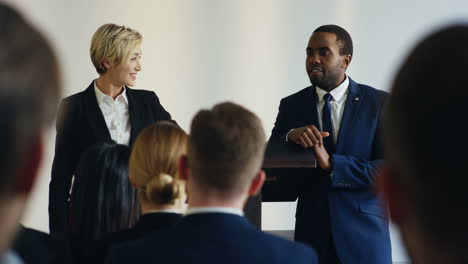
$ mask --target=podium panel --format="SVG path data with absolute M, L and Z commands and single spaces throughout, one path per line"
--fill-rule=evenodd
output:
M 316 168 L 316 163 L 315 154 L 312 147 L 305 149 L 298 145 L 281 139 L 270 138 L 267 144 L 263 166 L 262 166 L 266 173 L 266 181 L 263 187 L 260 195 L 249 198 L 244 209 L 244 213 L 249 220 L 260 229 L 261 227 L 261 202 L 291 202 L 297 199 L 300 186 L 300 178 L 304 176 L 305 168 Z

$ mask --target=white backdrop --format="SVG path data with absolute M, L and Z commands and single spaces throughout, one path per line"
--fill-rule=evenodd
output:
M 397 0 L 389 1 L 367 0 L 332 0 L 324 1 L 302 0 L 157 0 L 133 1 L 106 0 L 9 0 L 21 10 L 50 38 L 58 53 L 64 78 L 64 96 L 81 91 L 97 76 L 89 58 L 89 47 L 91 36 L 100 25 L 111 22 L 137 28 L 143 35 L 143 70 L 139 75 L 136 88 L 154 90 L 160 98 L 163 105 L 186 131 L 192 116 L 199 109 L 224 100 L 231 100 L 246 106 L 260 116 L 268 135 L 272 129 L 280 99 L 309 85 L 309 81 L 304 69 L 305 49 L 310 34 L 319 25 L 331 23 L 341 25 L 350 32 L 354 42 L 354 57 L 348 72 L 353 79 L 383 90 L 388 90 L 393 74 L 410 47 L 427 32 L 445 23 L 465 17 L 468 13 L 468 2 L 464 0 L 437 1 L 433 0 Z M 23 222 L 27 226 L 48 231 L 48 185 L 53 154 L 55 131 L 52 129 L 46 133 L 47 153 L 36 188 Z M 262 228 L 272 230 L 294 229 L 295 203 L 264 203 Z M 408 259 L 401 249 L 397 234 L 392 230 L 394 261 L 403 261 Z

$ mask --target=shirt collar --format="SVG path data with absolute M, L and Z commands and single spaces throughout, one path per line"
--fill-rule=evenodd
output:
M 149 210 L 145 212 L 145 214 L 158 213 L 175 213 L 179 214 L 183 213 L 179 210 L 173 209 L 157 209 L 153 210 Z
M 226 213 L 233 214 L 241 216 L 244 216 L 243 211 L 235 208 L 229 207 L 193 207 L 188 209 L 186 215 L 196 214 L 205 213 Z
M 339 101 L 346 93 L 348 89 L 349 83 L 349 78 L 346 76 L 344 81 L 337 87 L 331 91 L 329 92 L 335 101 Z M 317 86 L 316 85 L 316 90 L 318 98 L 319 103 L 320 102 L 322 101 L 325 94 L 328 93 L 327 91 L 323 90 Z
M 97 82 L 95 79 L 94 84 L 94 89 L 96 96 L 98 104 L 99 105 L 107 98 L 106 100 L 110 100 L 113 101 L 115 100 L 110 96 L 106 94 L 103 93 L 97 86 Z M 119 100 L 123 100 L 124 103 L 128 104 L 128 100 L 126 94 L 126 88 L 124 84 L 123 88 L 123 92 L 115 99 Z

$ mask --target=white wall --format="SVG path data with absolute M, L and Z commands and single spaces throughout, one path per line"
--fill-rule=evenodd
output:
M 64 76 L 64 96 L 81 91 L 97 76 L 90 61 L 88 53 L 91 36 L 100 25 L 110 22 L 127 25 L 137 29 L 144 35 L 143 52 L 143 67 L 136 88 L 155 90 L 164 105 L 183 128 L 187 129 L 192 116 L 199 109 L 224 100 L 232 100 L 248 107 L 260 116 L 269 135 L 275 119 L 279 102 L 281 98 L 310 85 L 304 68 L 305 48 L 309 35 L 319 25 L 333 23 L 341 25 L 348 30 L 353 38 L 355 46 L 354 58 L 348 73 L 356 81 L 371 85 L 387 91 L 394 72 L 408 50 L 418 39 L 430 30 L 448 21 L 464 17 L 468 14 L 468 2 L 464 0 L 437 1 L 433 0 L 397 0 L 389 1 L 367 0 L 336 0 L 322 1 L 300 0 L 292 1 L 278 0 L 162 0 L 126 1 L 115 0 L 10 0 L 48 35 L 58 52 Z M 47 154 L 36 189 L 24 220 L 24 224 L 44 231 L 48 231 L 48 216 L 47 211 L 48 189 L 55 133 L 52 129 L 46 134 Z M 263 216 L 265 229 L 292 229 L 294 225 L 294 203 L 265 203 Z M 405 260 L 406 256 L 401 250 L 397 235 L 393 230 L 395 262 Z

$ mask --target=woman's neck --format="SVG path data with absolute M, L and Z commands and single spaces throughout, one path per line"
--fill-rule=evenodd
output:
M 123 91 L 123 85 L 119 84 L 115 84 L 107 75 L 103 74 L 97 79 L 96 84 L 99 90 L 103 93 L 110 96 L 114 99 L 116 99 Z
M 179 199 L 173 204 L 158 205 L 147 201 L 144 201 L 144 199 L 140 199 L 141 211 L 142 216 L 144 214 L 151 213 L 156 211 L 165 210 L 175 211 L 180 213 L 184 213 L 185 211 L 185 206 L 183 202 Z

